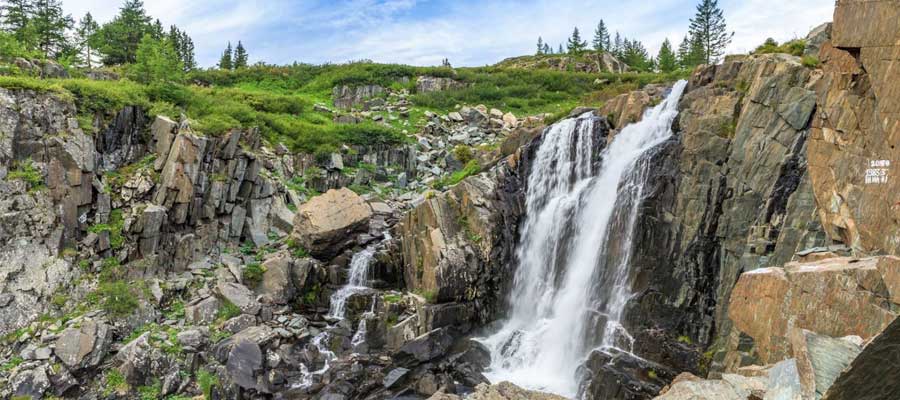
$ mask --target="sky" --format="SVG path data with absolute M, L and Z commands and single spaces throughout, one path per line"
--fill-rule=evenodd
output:
M 505 58 L 534 53 L 538 35 L 555 47 L 565 42 L 576 25 L 585 39 L 590 39 L 599 20 L 603 19 L 612 31 L 643 42 L 654 56 L 664 39 L 669 38 L 675 47 L 684 36 L 698 0 L 453 0 L 341 0 L 327 1 L 305 0 L 144 0 L 148 13 L 166 26 L 176 24 L 194 39 L 198 62 L 204 67 L 214 66 L 227 43 L 241 41 L 249 53 L 251 62 L 263 61 L 272 64 L 342 62 L 365 59 L 379 62 L 418 65 L 439 65 L 445 57 L 455 66 L 479 66 L 493 64 Z M 831 20 L 834 2 L 830 0 L 720 0 L 729 29 L 736 33 L 727 53 L 746 53 L 770 37 L 783 41 L 804 36 L 814 27 Z M 119 10 L 115 0 L 63 0 L 64 7 L 76 20 L 89 11 L 100 22 L 111 20 Z

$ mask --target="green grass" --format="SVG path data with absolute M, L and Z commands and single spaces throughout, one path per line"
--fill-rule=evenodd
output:
M 219 380 L 217 376 L 205 370 L 202 369 L 197 372 L 196 381 L 205 399 L 211 399 L 212 389 L 219 385 Z
M 438 190 L 442 190 L 445 188 L 453 186 L 459 183 L 466 178 L 470 176 L 478 173 L 482 170 L 477 160 L 470 160 L 461 170 L 457 171 L 450 175 L 437 180 L 433 183 L 433 187 Z
M 36 167 L 31 159 L 27 159 L 16 163 L 16 168 L 10 171 L 7 176 L 7 180 L 21 180 L 25 182 L 28 187 L 28 190 L 32 192 L 40 190 L 44 188 L 44 184 L 42 172 Z
M 104 396 L 108 397 L 113 394 L 124 394 L 128 392 L 130 388 L 123 375 L 117 369 L 109 369 L 105 375 L 105 385 L 102 390 Z
M 260 263 L 256 262 L 251 262 L 244 266 L 242 274 L 243 276 L 243 280 L 248 286 L 252 288 L 258 286 L 261 281 L 266 270 Z
M 241 315 L 241 310 L 235 305 L 229 301 L 225 299 L 221 299 L 221 304 L 217 312 L 217 316 L 216 317 L 217 321 L 223 322 L 235 317 Z
M 0 366 L 0 371 L 8 372 L 14 369 L 23 363 L 24 361 L 20 356 L 14 356 Z
M 753 54 L 763 54 L 782 53 L 797 56 L 802 56 L 806 45 L 806 41 L 802 39 L 796 39 L 780 44 L 776 41 L 770 38 L 754 50 Z
M 115 250 L 119 249 L 125 244 L 125 238 L 123 234 L 124 224 L 124 219 L 122 209 L 115 209 L 110 212 L 108 223 L 102 224 L 104 223 L 95 224 L 88 228 L 89 232 L 96 233 L 109 232 L 109 237 L 110 247 Z

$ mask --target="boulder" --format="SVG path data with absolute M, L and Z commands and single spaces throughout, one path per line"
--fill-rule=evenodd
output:
M 263 364 L 262 352 L 258 344 L 248 340 L 243 340 L 236 343 L 229 352 L 226 365 L 226 369 L 231 380 L 239 386 L 245 389 L 258 389 L 257 377 L 262 371 L 262 362 Z
M 102 361 L 111 342 L 111 336 L 110 327 L 104 323 L 86 319 L 78 328 L 73 327 L 65 329 L 56 340 L 55 347 L 55 353 L 62 363 L 73 370 L 80 370 L 97 366 Z
M 900 398 L 900 387 L 897 383 L 896 368 L 892 367 L 900 364 L 900 318 L 893 321 L 886 329 L 868 343 L 844 371 L 837 378 L 827 390 L 822 399 L 829 400 L 874 399 L 882 400 L 895 399 Z
M 867 340 L 883 330 L 897 315 L 889 309 L 900 305 L 900 257 L 883 256 L 861 259 L 839 258 L 810 263 L 791 263 L 782 268 L 775 267 L 759 269 L 742 274 L 733 291 L 728 314 L 737 329 L 752 338 L 761 363 L 768 364 L 789 358 L 791 353 L 789 334 L 792 329 L 804 329 L 832 337 L 855 335 Z M 733 351 L 737 351 L 736 344 L 731 344 Z
M 192 301 L 185 305 L 185 322 L 195 325 L 206 325 L 211 323 L 216 319 L 216 315 L 220 306 L 219 300 L 213 296 L 209 296 L 204 298 L 199 298 Z
M 456 89 L 465 87 L 465 84 L 450 78 L 426 76 L 419 76 L 416 81 L 416 93 L 426 93 L 439 91 Z
M 255 315 L 259 312 L 261 306 L 255 297 L 255 295 L 250 289 L 243 285 L 232 282 L 220 282 L 216 287 L 217 293 L 223 298 L 238 307 L 244 314 Z
M 295 290 L 292 279 L 292 271 L 293 263 L 290 254 L 286 251 L 281 251 L 270 256 L 262 264 L 263 269 L 265 270 L 259 287 L 257 288 L 257 292 L 265 296 L 271 301 L 276 304 L 286 304 L 292 300 Z
M 336 190 L 332 189 L 322 195 L 313 198 L 299 208 L 295 216 L 292 237 L 314 256 L 325 258 L 333 258 L 352 243 L 355 234 L 366 231 L 368 222 L 372 215 L 371 207 L 357 194 L 346 188 Z
M 344 85 L 334 87 L 332 91 L 333 105 L 338 108 L 348 110 L 355 107 L 361 106 L 365 106 L 367 100 L 384 92 L 384 88 L 378 85 L 369 85 L 353 87 Z
M 796 363 L 804 398 L 813 399 L 820 399 L 841 373 L 861 351 L 862 339 L 856 336 L 844 338 L 833 338 L 803 329 L 795 329 L 791 334 L 791 347 Z
M 395 356 L 395 360 L 401 365 L 408 366 L 413 366 L 417 364 L 427 362 L 441 356 L 445 355 L 453 343 L 453 337 L 448 333 L 446 329 L 436 329 L 420 336 L 404 344 L 400 349 Z

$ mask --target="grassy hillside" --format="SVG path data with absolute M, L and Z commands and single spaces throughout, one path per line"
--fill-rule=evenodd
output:
M 561 114 L 578 105 L 600 105 L 614 95 L 652 83 L 673 81 L 680 76 L 653 74 L 595 74 L 540 70 L 536 71 L 495 67 L 453 69 L 369 63 L 354 63 L 338 65 L 255 66 L 232 71 L 212 69 L 192 72 L 188 75 L 187 84 L 159 83 L 144 85 L 127 80 L 111 81 L 94 81 L 83 78 L 61 79 L 42 79 L 26 76 L 0 76 L 0 87 L 49 91 L 76 101 L 83 127 L 89 128 L 95 115 L 110 116 L 126 105 L 143 106 L 153 115 L 162 114 L 176 117 L 183 113 L 193 120 L 193 129 L 201 134 L 218 135 L 236 127 L 258 127 L 269 142 L 282 142 L 296 151 L 316 153 L 331 151 L 343 144 L 398 143 L 407 140 L 402 124 L 387 126 L 370 122 L 352 125 L 334 124 L 330 115 L 313 111 L 315 103 L 331 104 L 331 94 L 333 86 L 375 84 L 398 90 L 408 89 L 412 106 L 407 133 L 415 133 L 416 127 L 424 124 L 424 111 L 447 113 L 459 105 L 484 105 L 515 113 L 520 116 L 544 113 Z M 415 78 L 422 75 L 454 78 L 467 84 L 463 89 L 415 94 Z

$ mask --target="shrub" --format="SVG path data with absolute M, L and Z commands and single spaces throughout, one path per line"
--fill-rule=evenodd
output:
M 243 271 L 243 279 L 250 287 L 254 287 L 258 285 L 262 280 L 264 274 L 267 270 L 260 263 L 256 262 L 252 262 L 244 266 Z
M 44 186 L 42 173 L 34 164 L 30 158 L 22 161 L 20 161 L 16 164 L 16 168 L 8 173 L 7 179 L 18 180 L 24 181 L 28 187 L 28 191 L 36 191 L 42 189 Z
M 466 178 L 470 176 L 478 173 L 481 171 L 481 167 L 477 160 L 470 160 L 464 167 L 464 168 L 449 175 L 435 181 L 433 185 L 434 189 L 442 190 L 447 187 L 453 186 L 459 183 Z
M 795 39 L 784 43 L 780 45 L 773 38 L 768 38 L 765 42 L 754 50 L 753 54 L 761 54 L 782 53 L 797 56 L 802 56 L 806 45 L 806 41 L 802 39 Z
M 197 372 L 196 379 L 197 383 L 203 394 L 205 399 L 212 399 L 212 389 L 219 385 L 219 380 L 217 376 L 205 370 L 202 369 Z
M 221 304 L 217 312 L 216 319 L 219 321 L 225 321 L 235 317 L 241 315 L 241 310 L 235 305 L 226 299 L 222 299 Z
M 804 56 L 802 59 L 802 65 L 803 65 L 808 68 L 814 69 L 818 67 L 820 62 L 817 56 Z
M 130 315 L 139 305 L 136 294 L 124 279 L 107 283 L 101 283 L 98 289 L 101 298 L 101 308 L 114 317 L 122 317 Z
M 470 146 L 462 145 L 458 145 L 453 149 L 452 153 L 455 158 L 463 164 L 467 164 L 474 159 L 474 152 Z

